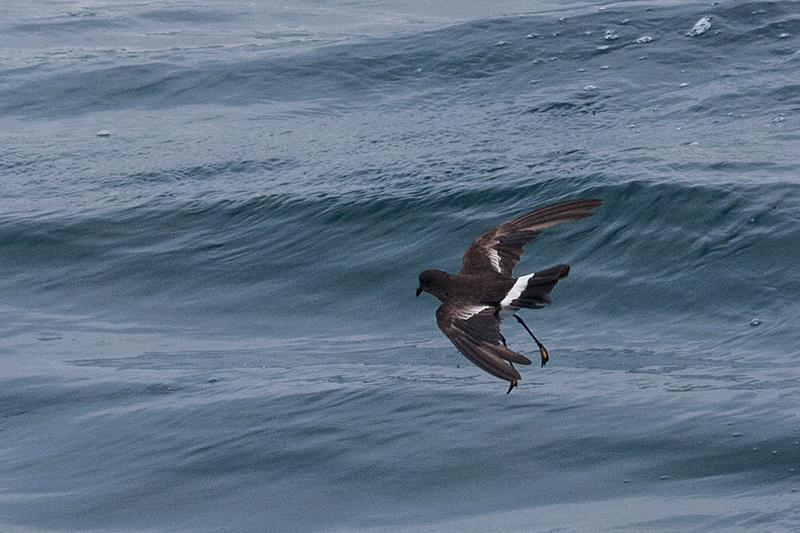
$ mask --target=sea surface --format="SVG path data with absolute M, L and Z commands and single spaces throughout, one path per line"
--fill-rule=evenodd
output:
M 406 532 L 799 531 L 800 515 L 800 1 L 608 2 L 349 0 L 280 2 L 234 1 L 9 0 L 0 23 L 0 529 L 3 533 L 93 531 L 158 532 Z M 528 366 L 516 391 L 469 363 L 436 328 L 434 297 L 414 295 L 419 271 L 429 267 L 456 272 L 467 244 L 486 229 L 532 209 L 569 198 L 604 198 L 594 217 L 548 229 L 526 248 L 517 275 L 568 262 L 573 271 L 554 289 L 552 306 L 520 313 L 552 355 L 547 367 Z M 513 320 L 502 328 L 511 348 L 536 358 L 536 345 Z

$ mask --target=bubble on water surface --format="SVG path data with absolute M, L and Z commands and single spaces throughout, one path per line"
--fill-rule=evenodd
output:
M 693 27 L 687 34 L 688 36 L 692 37 L 700 35 L 708 31 L 711 26 L 711 22 L 709 17 L 702 17 L 697 21 Z

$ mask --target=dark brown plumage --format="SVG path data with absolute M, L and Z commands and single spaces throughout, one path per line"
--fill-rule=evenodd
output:
M 564 201 L 535 210 L 489 230 L 477 238 L 463 254 L 461 271 L 456 276 L 440 270 L 425 270 L 419 276 L 418 297 L 421 292 L 427 292 L 437 297 L 443 304 L 436 311 L 437 323 L 440 329 L 469 360 L 490 374 L 510 382 L 509 393 L 522 377 L 512 364 L 532 364 L 530 359 L 509 349 L 500 331 L 500 320 L 513 315 L 533 337 L 539 347 L 543 366 L 549 357 L 545 348 L 515 313 L 521 308 L 539 308 L 551 301 L 549 295 L 558 281 L 568 276 L 570 266 L 560 265 L 517 278 L 512 278 L 512 272 L 520 258 L 525 245 L 540 234 L 542 229 L 564 222 L 579 220 L 592 215 L 591 210 L 603 204 L 601 199 Z

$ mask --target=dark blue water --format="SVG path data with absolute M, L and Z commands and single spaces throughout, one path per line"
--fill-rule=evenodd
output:
M 343 2 L 261 6 L 242 2 L 132 4 L 112 2 L 11 4 L 0 30 L 0 525 L 2 531 L 796 531 L 800 522 L 800 225 L 800 2 L 768 2 L 479 5 Z M 414 298 L 418 272 L 427 267 L 457 271 L 464 248 L 485 229 L 549 202 L 594 196 L 606 200 L 593 218 L 549 229 L 528 247 L 517 274 L 569 262 L 572 274 L 557 285 L 551 306 L 522 315 L 551 351 L 547 368 L 525 367 L 519 388 L 507 397 L 504 383 L 470 364 L 436 328 L 433 297 Z M 537 347 L 510 321 L 503 330 L 512 348 L 535 357 Z

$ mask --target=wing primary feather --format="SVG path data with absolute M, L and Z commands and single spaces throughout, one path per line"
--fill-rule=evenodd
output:
M 530 359 L 509 349 L 501 344 L 502 340 L 499 327 L 499 322 L 494 307 L 484 306 L 484 309 L 466 319 L 461 318 L 476 309 L 476 306 L 443 304 L 436 312 L 437 323 L 442 332 L 449 338 L 456 348 L 472 362 L 485 371 L 497 377 L 511 381 L 515 381 L 521 379 L 520 373 L 508 362 L 528 365 L 532 363 Z M 470 309 L 469 313 L 464 311 Z
M 491 271 L 510 276 L 523 251 L 523 247 L 540 234 L 541 230 L 564 222 L 576 221 L 593 215 L 590 210 L 602 205 L 602 199 L 581 199 L 561 202 L 544 207 L 525 214 L 489 230 L 480 236 L 468 247 L 463 256 L 460 274 L 477 274 Z

